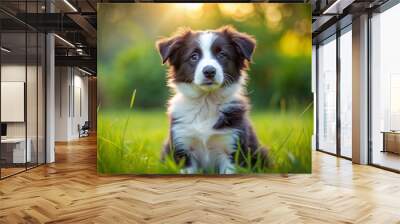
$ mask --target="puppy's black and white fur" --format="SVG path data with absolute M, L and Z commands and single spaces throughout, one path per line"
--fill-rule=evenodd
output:
M 249 109 L 248 101 L 245 95 L 244 85 L 247 76 L 246 71 L 256 45 L 255 41 L 251 36 L 237 31 L 231 27 L 223 27 L 217 30 L 195 31 L 184 29 L 171 37 L 159 40 L 156 45 L 161 55 L 163 63 L 168 63 L 170 71 L 168 75 L 169 85 L 174 91 L 174 95 L 169 101 L 168 113 L 170 117 L 170 137 L 163 150 L 163 160 L 168 155 L 172 155 L 176 162 L 180 163 L 183 159 L 185 167 L 181 172 L 191 174 L 201 171 L 206 172 L 214 172 L 222 174 L 230 174 L 235 173 L 234 158 L 236 152 L 240 147 L 242 151 L 239 155 L 240 162 L 244 165 L 244 161 L 250 156 L 254 161 L 261 158 L 265 166 L 267 162 L 267 151 L 260 147 L 256 136 L 247 116 Z

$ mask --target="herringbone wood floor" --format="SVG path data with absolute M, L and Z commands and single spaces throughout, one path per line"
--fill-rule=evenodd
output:
M 279 175 L 268 175 L 225 177 L 171 177 L 161 176 L 155 177 L 133 176 L 98 176 L 96 172 L 96 143 L 93 137 L 81 141 L 57 145 L 57 163 L 40 167 L 7 179 L 0 181 L 0 223 L 178 223 L 387 223 L 400 223 L 400 175 L 368 166 L 351 165 L 351 162 L 318 152 L 313 153 L 313 175 L 290 175 L 286 177 Z

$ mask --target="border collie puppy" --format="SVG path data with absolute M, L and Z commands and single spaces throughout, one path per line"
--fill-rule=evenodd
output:
M 244 88 L 247 68 L 255 48 L 255 40 L 251 36 L 237 31 L 229 25 L 216 30 L 194 31 L 187 29 L 182 29 L 171 37 L 159 40 L 156 44 L 162 59 L 163 64 L 168 63 L 169 68 L 168 81 L 169 85 L 174 91 L 174 96 L 169 100 L 168 113 L 170 120 L 170 136 L 164 147 L 162 155 L 163 160 L 170 154 L 176 163 L 185 165 L 180 173 L 194 174 L 200 172 L 210 173 L 229 174 L 235 173 L 235 154 L 239 148 L 239 164 L 243 165 L 250 158 L 253 162 L 260 158 L 263 164 L 267 166 L 267 151 L 260 147 L 256 136 L 247 116 L 249 105 Z

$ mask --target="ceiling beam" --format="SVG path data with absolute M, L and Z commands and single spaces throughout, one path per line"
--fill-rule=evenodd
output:
M 55 65 L 58 66 L 70 66 L 87 67 L 91 69 L 92 71 L 96 71 L 97 65 L 97 59 L 93 57 L 89 56 L 55 56 Z
M 312 23 L 312 32 L 315 33 L 319 31 L 324 28 L 329 21 L 336 16 L 320 16 L 319 18 L 318 16 L 316 21 Z
M 355 1 L 356 0 L 336 0 L 326 8 L 323 12 L 324 15 L 330 14 L 333 15 L 338 14 L 342 14 L 344 10 L 345 9 Z
M 95 42 L 96 42 L 97 32 L 96 28 L 91 25 L 87 20 L 86 18 L 79 14 L 68 14 L 68 17 L 81 27 L 84 32 Z
M 83 29 L 74 22 L 71 18 L 67 16 L 69 14 L 53 13 L 19 13 L 15 16 L 20 20 L 34 28 L 43 32 L 52 32 L 75 31 L 80 31 Z

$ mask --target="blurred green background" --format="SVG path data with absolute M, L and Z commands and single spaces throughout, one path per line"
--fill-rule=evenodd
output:
M 190 3 L 160 4 L 145 3 L 141 4 L 100 4 L 98 20 L 98 49 L 99 93 L 101 108 L 125 108 L 129 103 L 132 90 L 136 89 L 138 93 L 135 104 L 135 108 L 164 108 L 170 92 L 166 86 L 166 67 L 161 65 L 161 60 L 155 47 L 155 42 L 158 38 L 171 35 L 179 27 L 185 26 L 194 29 L 213 29 L 230 24 L 240 31 L 253 35 L 257 41 L 257 47 L 253 58 L 254 62 L 250 67 L 248 91 L 254 108 L 288 110 L 299 107 L 304 109 L 304 105 L 312 101 L 311 86 L 311 10 L 309 4 L 253 4 L 235 3 L 213 4 Z
M 153 174 L 178 174 L 181 167 L 171 161 L 160 163 L 160 154 L 163 143 L 168 136 L 168 118 L 166 114 L 166 104 L 170 94 L 166 84 L 166 66 L 161 65 L 161 59 L 155 47 L 156 40 L 170 35 L 183 26 L 195 29 L 215 29 L 225 25 L 232 25 L 241 32 L 245 32 L 256 37 L 257 46 L 250 69 L 247 90 L 253 106 L 250 118 L 262 145 L 268 147 L 274 167 L 236 167 L 237 173 L 311 173 L 312 104 L 311 81 L 311 10 L 309 4 L 262 4 L 226 3 L 222 4 L 182 3 L 155 4 L 151 3 L 134 4 L 99 4 L 98 13 L 98 93 L 99 99 L 97 157 L 97 168 L 100 173 Z

